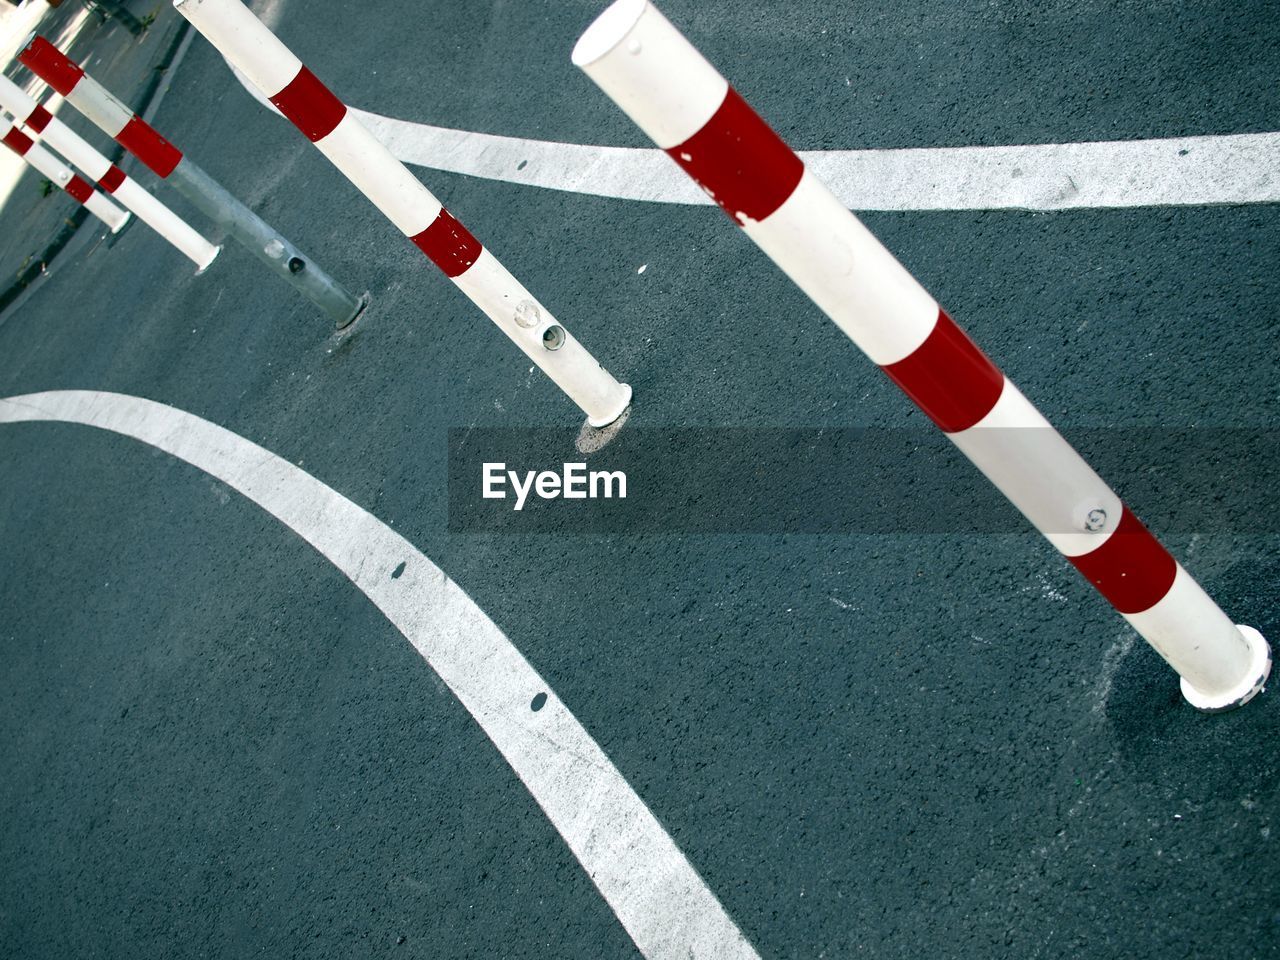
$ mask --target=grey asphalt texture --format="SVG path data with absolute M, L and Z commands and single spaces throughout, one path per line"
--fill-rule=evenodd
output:
M 87 253 L 0 323 L 0 396 L 52 389 L 109 389 L 162 401 L 227 427 L 291 460 L 388 523 L 444 568 L 506 632 L 606 751 L 764 957 L 1280 957 L 1280 708 L 1272 691 L 1239 712 L 1206 718 L 1182 703 L 1174 674 L 1031 529 L 1002 535 L 450 534 L 446 478 L 450 428 L 576 425 L 578 412 L 288 124 L 259 107 L 198 37 L 155 118 L 158 129 L 373 305 L 346 336 L 231 245 L 203 278 L 143 228 Z M 76 426 L 42 423 L 0 427 L 0 955 L 7 957 L 637 957 L 606 904 L 491 743 L 398 632 L 326 561 L 257 507 L 198 471 L 129 439 Z M 667 2 L 662 7 L 798 149 L 1052 142 L 1280 130 L 1280 22 L 1270 4 Z M 863 218 L 1033 400 L 1064 427 L 1277 427 L 1278 207 L 1261 206 L 1090 211 L 871 214 Z M 922 427 L 925 420 L 713 207 L 644 206 L 421 171 L 422 179 L 637 395 L 629 427 Z M 603 3 L 571 0 L 480 3 L 286 0 L 277 32 L 349 104 L 404 119 L 544 139 L 642 146 L 640 134 L 568 61 L 573 41 Z M 1202 529 L 1186 516 L 1168 545 L 1229 613 L 1280 640 L 1280 541 L 1274 533 Z M 977 491 L 983 481 L 954 454 L 919 463 Z M 1214 464 L 1188 499 L 1233 497 Z

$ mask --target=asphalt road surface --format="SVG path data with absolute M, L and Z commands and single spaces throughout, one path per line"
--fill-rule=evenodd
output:
M 1236 713 L 1206 718 L 1182 702 L 1174 674 L 1046 543 L 1016 518 L 993 533 L 726 533 L 644 532 L 450 532 L 450 430 L 577 426 L 579 412 L 291 127 L 253 101 L 204 39 L 195 37 L 155 118 L 156 127 L 373 306 L 345 336 L 233 244 L 204 276 L 138 224 L 111 247 L 84 247 L 0 325 L 0 397 L 62 389 L 112 391 L 161 402 L 219 425 L 297 465 L 393 528 L 452 578 L 508 637 L 626 778 L 761 957 L 1280 957 L 1280 709 L 1272 691 Z M 329 561 L 227 484 L 146 444 L 82 425 L 0 424 L 0 955 L 7 957 L 633 957 L 638 949 L 557 831 L 475 721 L 404 637 Z M 1143 428 L 1254 428 L 1261 439 L 1133 508 L 1176 519 L 1167 544 L 1233 618 L 1280 639 L 1280 540 L 1272 524 L 1198 523 L 1198 506 L 1261 496 L 1236 476 L 1276 466 L 1280 205 L 868 213 L 864 219 L 1024 391 L 1060 426 L 1090 428 L 1122 496 L 1144 476 Z M 807 150 L 1061 143 L 1280 131 L 1280 21 L 1270 3 L 666 1 L 665 11 L 794 147 Z M 628 429 L 925 427 L 924 417 L 713 207 L 627 202 L 418 169 L 443 202 L 636 393 Z M 569 61 L 569 49 L 603 3 L 584 0 L 434 2 L 279 0 L 256 6 L 290 47 L 349 104 L 398 119 L 537 140 L 647 147 L 640 133 Z M 983 482 L 959 456 L 933 446 L 916 469 L 980 497 Z M 568 438 L 532 469 L 579 458 Z

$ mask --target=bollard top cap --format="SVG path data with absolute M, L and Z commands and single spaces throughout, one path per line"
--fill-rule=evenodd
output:
M 601 13 L 579 39 L 573 50 L 571 59 L 575 66 L 585 67 L 598 60 L 613 50 L 636 24 L 649 5 L 649 0 L 617 0 Z

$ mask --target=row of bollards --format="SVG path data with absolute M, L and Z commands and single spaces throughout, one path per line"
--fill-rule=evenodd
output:
M 131 215 L 101 193 L 97 192 L 90 183 L 74 173 L 51 153 L 15 127 L 7 118 L 0 116 L 0 141 L 51 182 L 55 184 L 107 225 L 112 233 L 118 233 L 129 222 Z
M 1271 668 L 1270 646 L 1256 629 L 1235 625 L 1067 442 L 909 273 L 835 197 L 684 36 L 647 0 L 616 0 L 583 35 L 573 51 L 573 59 L 911 399 L 1181 675 L 1183 695 L 1200 710 L 1217 711 L 1241 705 L 1261 691 Z M 597 428 L 616 420 L 630 403 L 631 388 L 617 381 L 240 0 L 174 0 L 174 6 L 408 238 L 580 407 Z M 19 58 L 90 119 L 177 188 L 342 325 L 352 320 L 362 305 L 41 37 L 32 39 Z M 0 87 L 0 103 L 147 222 L 158 213 L 125 187 L 130 181 L 6 80 Z
M 273 33 L 237 0 L 175 0 L 174 6 L 418 248 L 585 412 L 591 426 L 602 427 L 616 420 L 630 403 L 631 388 L 618 382 L 516 278 L 442 204 Z
M 284 237 L 278 233 L 72 61 L 43 37 L 33 36 L 17 58 L 71 105 L 163 180 L 167 182 L 277 274 L 323 310 L 341 329 L 354 321 L 368 300 L 350 294 Z
M 0 107 L 9 112 L 30 133 L 55 151 L 183 253 L 203 272 L 215 260 L 219 250 L 144 188 L 28 95 L 10 79 L 0 75 Z
M 630 403 L 631 388 L 613 378 L 546 308 L 450 213 L 246 7 L 236 2 L 217 6 L 175 4 L 320 150 L 537 365 L 584 411 L 591 426 L 602 427 L 616 420 Z M 33 35 L 19 54 L 20 61 L 163 180 L 170 183 L 274 271 L 329 314 L 340 329 L 353 322 L 368 300 L 354 297 L 318 267 L 47 40 Z M 53 129 L 45 111 L 13 85 L 14 111 L 31 130 Z M 66 142 L 65 126 L 57 134 Z M 88 170 L 105 187 L 96 170 Z

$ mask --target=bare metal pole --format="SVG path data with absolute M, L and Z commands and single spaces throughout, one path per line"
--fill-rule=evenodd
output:
M 352 323 L 368 303 L 368 295 L 355 297 L 252 211 L 185 155 L 166 179 L 177 190 L 278 275 L 286 280 L 333 319 L 337 328 L 342 329 Z

